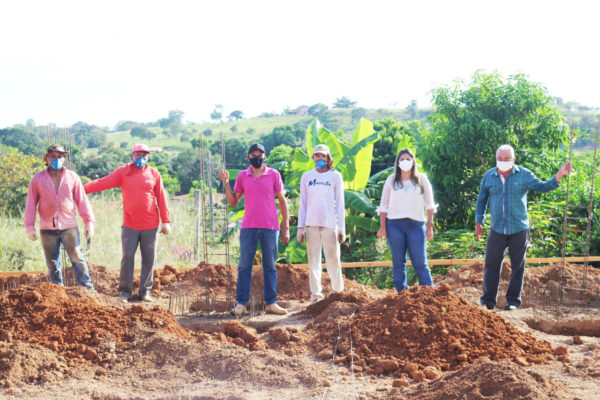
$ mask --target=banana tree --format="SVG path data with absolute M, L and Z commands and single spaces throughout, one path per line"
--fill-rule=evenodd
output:
M 313 120 L 307 129 L 305 146 L 294 150 L 291 156 L 291 165 L 286 184 L 291 187 L 298 188 L 302 174 L 315 167 L 311 157 L 313 149 L 317 144 L 325 144 L 329 147 L 333 162 L 333 167 L 341 173 L 344 181 L 345 190 L 344 194 L 347 213 L 346 224 L 346 230 L 350 235 L 358 229 L 374 233 L 378 228 L 378 223 L 375 217 L 375 206 L 366 194 L 361 192 L 366 186 L 369 180 L 373 151 L 373 145 L 379 138 L 379 134 L 374 132 L 372 123 L 363 118 L 359 123 L 349 144 L 339 136 L 323 127 L 317 119 Z M 298 244 L 295 233 L 297 228 L 295 225 L 292 229 L 292 240 L 282 252 L 288 262 L 306 262 L 306 257 L 305 245 Z

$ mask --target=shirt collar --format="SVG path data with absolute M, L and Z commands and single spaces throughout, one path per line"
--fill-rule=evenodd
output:
M 252 166 L 249 166 L 245 171 L 247 175 L 253 175 Z M 270 169 L 270 168 L 263 164 L 264 166 L 263 172 L 262 172 L 261 176 L 264 175 L 266 175 Z

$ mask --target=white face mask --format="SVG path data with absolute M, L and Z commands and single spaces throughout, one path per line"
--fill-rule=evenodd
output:
M 497 161 L 497 168 L 502 172 L 506 172 L 512 169 L 513 165 L 513 161 Z
M 413 161 L 411 160 L 403 159 L 405 160 L 401 160 L 397 163 L 401 170 L 402 170 L 406 172 L 410 171 L 412 169 L 413 165 Z

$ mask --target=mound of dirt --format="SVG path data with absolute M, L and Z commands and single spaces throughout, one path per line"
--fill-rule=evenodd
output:
M 22 286 L 0 294 L 0 339 L 9 343 L 18 342 L 38 344 L 62 355 L 71 363 L 101 363 L 115 359 L 115 348 L 126 348 L 131 345 L 133 330 L 142 327 L 147 327 L 187 339 L 192 339 L 192 333 L 180 326 L 170 312 L 159 307 L 147 309 L 139 305 L 130 306 L 125 309 L 106 305 L 101 305 L 96 297 L 101 296 L 82 288 L 66 288 L 50 283 L 45 282 L 34 286 Z M 77 295 L 84 291 L 86 295 Z
M 563 293 L 563 301 L 581 300 L 581 293 L 578 289 L 582 287 L 585 271 L 582 265 L 567 264 L 563 270 L 561 263 L 537 267 L 530 267 L 526 268 L 524 284 L 522 294 L 522 308 L 544 305 L 551 305 L 558 302 L 561 277 L 564 273 L 563 287 L 567 289 Z M 437 276 L 436 282 L 449 284 L 454 292 L 463 295 L 475 304 L 479 304 L 483 283 L 484 264 L 479 262 L 456 269 L 450 270 L 445 277 Z M 600 270 L 589 266 L 587 272 L 585 301 L 590 304 L 600 304 Z M 505 295 L 511 272 L 510 263 L 504 262 L 502 270 L 498 298 L 498 307 L 503 308 L 505 304 Z
M 514 364 L 506 361 L 493 362 L 489 361 L 465 368 L 447 375 L 426 386 L 420 386 L 402 393 L 402 398 L 415 398 L 426 400 L 465 399 L 476 400 L 498 400 L 527 399 L 531 400 L 546 399 L 561 399 L 570 398 L 563 385 L 553 379 L 544 377 L 536 373 Z M 391 393 L 391 398 L 396 397 Z
M 450 292 L 446 284 L 438 289 L 426 286 L 413 287 L 400 293 L 357 305 L 353 314 L 306 326 L 312 334 L 308 342 L 321 359 L 332 359 L 336 362 L 351 365 L 354 370 L 378 374 L 388 374 L 402 377 L 409 376 L 418 381 L 439 375 L 439 371 L 455 370 L 482 360 L 510 360 L 522 365 L 537 364 L 553 359 L 551 345 L 547 342 L 541 342 L 504 321 L 500 316 L 469 304 L 465 299 Z M 356 298 L 357 303 L 368 299 Z M 323 307 L 317 303 L 314 307 Z

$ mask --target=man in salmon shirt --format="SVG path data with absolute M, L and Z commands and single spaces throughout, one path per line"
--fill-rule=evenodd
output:
M 277 270 L 275 265 L 278 249 L 277 241 L 279 234 L 279 224 L 275 198 L 279 199 L 279 207 L 282 215 L 281 242 L 285 245 L 289 240 L 288 210 L 280 174 L 276 169 L 269 168 L 264 164 L 265 156 L 265 148 L 260 144 L 251 144 L 248 153 L 248 160 L 251 164 L 249 168 L 240 172 L 237 177 L 233 193 L 229 184 L 229 172 L 225 170 L 220 172 L 220 177 L 225 187 L 225 193 L 229 204 L 233 207 L 238 204 L 242 196 L 245 196 L 244 206 L 245 210 L 240 233 L 240 256 L 238 268 L 238 276 L 236 293 L 237 305 L 232 311 L 235 315 L 245 314 L 247 305 L 250 299 L 251 279 L 252 269 L 258 242 L 260 241 L 262 252 L 264 287 L 264 298 L 267 313 L 283 315 L 288 311 L 277 304 Z
M 61 242 L 73 266 L 77 283 L 89 289 L 94 290 L 89 274 L 88 266 L 81 252 L 79 231 L 77 224 L 77 208 L 85 226 L 85 237 L 89 239 L 93 236 L 94 228 L 94 215 L 78 174 L 73 171 L 67 169 L 63 166 L 67 152 L 62 146 L 53 145 L 48 147 L 43 159 L 47 169 L 35 174 L 30 181 L 24 219 L 27 235 L 30 240 L 35 241 L 38 237 L 35 229 L 36 211 L 40 214 L 40 236 L 50 279 L 53 283 L 63 286 L 60 246 Z
M 93 193 L 117 187 L 121 187 L 123 204 L 123 222 L 121 236 L 123 256 L 121 262 L 119 290 L 120 294 L 119 301 L 126 303 L 130 300 L 133 288 L 134 258 L 139 243 L 142 263 L 138 296 L 141 301 L 153 301 L 149 294 L 153 285 L 153 273 L 156 250 L 158 228 L 162 220 L 161 233 L 169 234 L 171 230 L 169 212 L 166 195 L 160 173 L 155 169 L 146 165 L 150 151 L 148 146 L 144 144 L 135 144 L 130 155 L 133 162 L 118 168 L 106 177 L 92 181 L 84 186 L 86 193 Z

